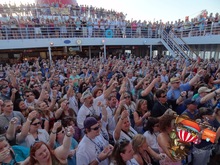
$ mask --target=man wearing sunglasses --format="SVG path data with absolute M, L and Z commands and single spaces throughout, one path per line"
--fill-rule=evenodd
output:
M 156 100 L 152 109 L 151 114 L 152 117 L 156 117 L 159 118 L 164 114 L 167 109 L 171 108 L 171 106 L 169 102 L 167 102 L 167 98 L 166 93 L 164 90 L 160 89 L 159 88 L 156 92 Z
M 32 91 L 28 90 L 27 89 L 24 93 L 24 95 L 25 101 L 24 101 L 27 107 L 28 106 L 29 107 L 30 106 L 34 107 L 34 106 L 37 101 L 37 99 L 35 99 L 35 97 Z
M 94 165 L 108 165 L 109 163 L 108 157 L 110 156 L 113 150 L 113 146 L 109 144 L 110 143 L 106 140 L 104 138 L 101 134 L 100 136 L 100 126 L 97 120 L 93 117 L 87 117 L 84 122 L 84 126 L 85 134 L 79 144 L 78 149 L 76 155 L 77 165 L 83 165 L 87 164 Z
M 179 116 L 186 108 L 185 104 L 176 102 L 179 97 L 183 97 L 181 96 L 181 92 L 186 91 L 190 91 L 191 87 L 198 82 L 203 75 L 204 74 L 204 70 L 202 69 L 198 71 L 198 72 L 190 81 L 185 83 L 181 83 L 181 78 L 177 77 L 172 77 L 170 80 L 170 85 L 171 87 L 167 93 L 167 99 L 173 103 L 173 107 L 171 108 L 176 111 Z

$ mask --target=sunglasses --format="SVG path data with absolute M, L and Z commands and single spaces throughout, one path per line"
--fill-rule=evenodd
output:
M 160 96 L 161 98 L 165 98 L 166 96 L 165 94 L 164 96 Z
M 36 126 L 41 124 L 41 122 L 37 122 L 39 123 L 30 124 Z
M 66 132 L 63 130 L 60 132 L 56 134 L 64 134 Z
M 91 130 L 95 130 L 95 131 L 99 129 L 101 127 L 99 126 L 98 126 L 94 128 L 91 128 Z
M 3 90 L 4 89 L 8 88 L 8 86 L 2 86 Z
M 33 94 L 29 94 L 31 95 L 26 95 L 27 98 L 31 96 L 33 96 Z
M 125 98 L 130 98 L 130 96 L 127 96 L 123 98 L 127 99 Z

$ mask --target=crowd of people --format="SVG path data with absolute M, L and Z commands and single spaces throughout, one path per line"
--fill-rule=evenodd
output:
M 4 4 L 0 6 L 0 12 L 2 16 L 0 19 L 0 39 L 18 39 L 41 38 L 77 37 L 106 37 L 110 38 L 114 37 L 119 38 L 155 38 L 160 37 L 161 30 L 166 30 L 166 32 L 174 32 L 176 36 L 185 37 L 195 36 L 214 35 L 218 35 L 220 26 L 220 17 L 219 13 L 214 14 L 206 12 L 201 14 L 197 17 L 193 18 L 186 17 L 185 20 L 180 20 L 164 22 L 162 20 L 156 21 L 126 20 L 126 14 L 112 10 L 106 10 L 102 8 L 89 7 L 85 5 L 78 6 L 70 5 L 64 6 L 57 4 L 43 5 L 29 4 L 25 5 L 21 4 L 20 6 Z M 59 11 L 54 9 L 61 7 Z M 63 11 L 64 9 L 68 10 Z
M 0 164 L 15 164 L 19 162 L 23 164 L 53 164 L 86 165 L 91 164 L 116 165 L 141 165 L 145 164 L 162 165 L 192 164 L 197 165 L 206 164 L 210 161 L 219 162 L 218 156 L 220 152 L 218 140 L 219 136 L 218 132 L 214 143 L 201 139 L 199 144 L 189 144 L 189 151 L 185 158 L 181 160 L 174 156 L 170 149 L 172 142 L 171 132 L 175 130 L 174 120 L 176 115 L 184 115 L 193 120 L 198 120 L 202 123 L 208 124 L 217 130 L 220 124 L 220 105 L 219 101 L 220 91 L 220 64 L 212 59 L 206 60 L 189 61 L 184 59 L 169 59 L 163 58 L 151 61 L 146 57 L 127 57 L 123 56 L 119 59 L 115 57 L 102 58 L 90 58 L 70 57 L 66 60 L 54 60 L 50 66 L 49 60 L 39 58 L 35 60 L 11 65 L 7 64 L 1 67 L 0 94 Z

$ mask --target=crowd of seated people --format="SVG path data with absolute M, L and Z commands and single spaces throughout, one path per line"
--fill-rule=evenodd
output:
M 0 19 L 0 39 L 20 39 L 43 38 L 73 37 L 91 37 L 124 38 L 156 38 L 160 37 L 160 33 L 164 30 L 168 33 L 181 37 L 188 37 L 210 35 L 218 35 L 220 30 L 220 17 L 219 13 L 214 14 L 212 13 L 201 14 L 197 17 L 193 18 L 186 17 L 185 20 L 181 20 L 164 22 L 162 20 L 153 22 L 149 21 L 126 20 L 126 14 L 112 10 L 106 10 L 102 8 L 98 8 L 91 6 L 89 7 L 85 5 L 64 5 L 54 4 L 46 5 L 26 4 L 28 5 L 21 4 L 20 6 L 4 4 L 0 6 L 0 12 L 2 16 Z M 55 9 L 59 7 L 59 11 Z
M 77 56 L 66 59 L 54 60 L 50 65 L 49 60 L 40 58 L 30 61 L 25 61 L 15 64 L 6 64 L 1 67 L 0 92 L 0 164 L 14 164 L 20 162 L 24 164 L 67 164 L 71 165 L 96 164 L 110 165 L 134 164 L 138 165 L 147 164 L 163 165 L 168 164 L 190 164 L 197 165 L 206 164 L 210 161 L 219 162 L 219 143 L 218 139 L 220 135 L 219 129 L 220 121 L 219 113 L 220 105 L 220 73 L 219 62 L 212 60 L 196 60 L 188 61 L 184 59 L 168 59 L 164 57 L 150 61 L 148 57 L 121 56 L 121 58 L 109 56 L 105 61 L 102 57 L 88 59 Z M 176 116 L 183 114 L 193 120 L 197 120 L 216 129 L 217 135 L 214 144 L 202 139 L 199 144 L 190 144 L 190 151 L 184 160 L 176 159 L 169 150 L 171 143 L 171 132 L 177 128 L 173 123 Z

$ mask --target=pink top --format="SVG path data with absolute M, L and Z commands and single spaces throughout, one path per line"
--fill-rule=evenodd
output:
M 160 165 L 181 165 L 181 161 L 175 161 L 171 160 L 167 155 L 165 158 L 165 159 L 159 161 Z M 160 146 L 159 147 L 159 151 L 160 153 L 164 153 L 164 152 Z

